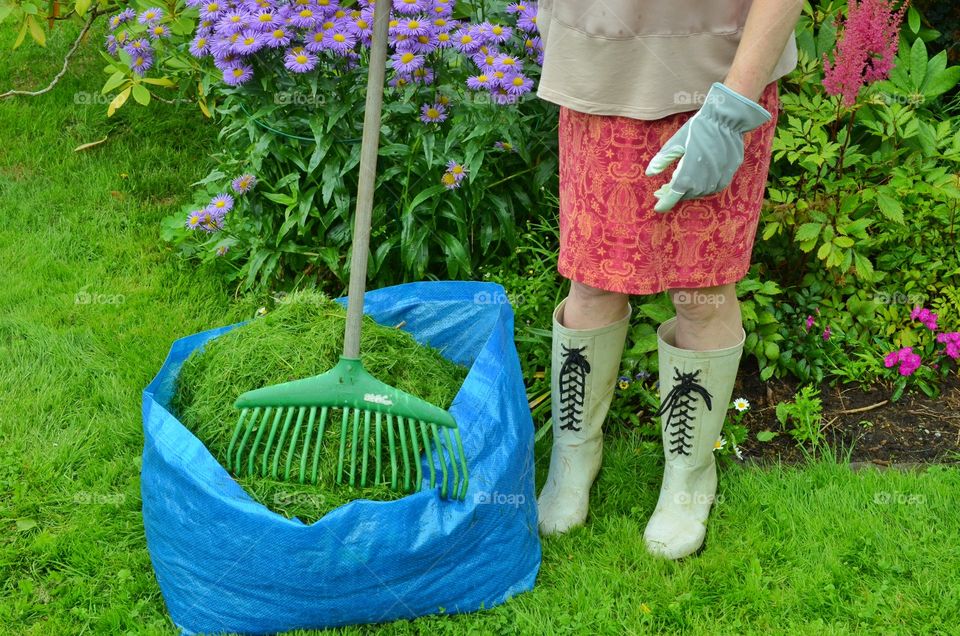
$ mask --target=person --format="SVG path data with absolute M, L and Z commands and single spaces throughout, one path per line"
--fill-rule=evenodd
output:
M 643 533 L 648 552 L 673 560 L 700 550 L 718 481 L 713 451 L 730 401 L 745 338 L 734 284 L 747 274 L 768 172 L 779 105 L 778 80 L 797 66 L 795 31 L 803 0 L 540 0 L 537 20 L 545 52 L 538 97 L 559 104 L 560 274 L 571 281 L 570 293 L 553 311 L 551 384 L 554 437 L 548 476 L 537 502 L 541 535 L 561 533 L 586 522 L 590 489 L 601 465 L 602 426 L 611 402 L 632 310 L 628 296 L 668 292 L 677 314 L 657 328 L 661 427 L 665 468 L 658 501 Z

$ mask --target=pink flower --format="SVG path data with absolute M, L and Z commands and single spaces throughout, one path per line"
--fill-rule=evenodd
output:
M 808 315 L 806 319 L 806 329 L 809 331 L 813 326 L 815 322 L 815 320 L 813 316 L 812 315 Z
M 901 376 L 910 376 L 918 369 L 921 364 L 921 358 L 918 354 L 914 353 L 912 347 L 905 347 L 885 355 L 884 364 L 888 368 L 900 364 L 898 371 Z
M 938 328 L 937 322 L 938 318 L 938 314 L 932 312 L 928 309 L 924 308 L 916 307 L 911 311 L 911 320 L 918 320 L 925 326 L 932 331 L 936 331 Z
M 861 88 L 871 83 L 888 78 L 894 64 L 893 60 L 898 47 L 900 26 L 910 1 L 905 1 L 899 10 L 893 11 L 893 0 L 849 0 L 849 11 L 836 47 L 832 65 L 824 54 L 825 79 L 823 83 L 829 95 L 842 95 L 844 106 L 853 106 Z
M 960 332 L 951 332 L 938 334 L 936 339 L 938 343 L 945 344 L 945 354 L 955 360 L 960 359 Z
M 824 341 L 826 341 L 830 339 L 832 333 L 830 328 L 828 325 L 824 330 L 822 334 L 822 337 Z

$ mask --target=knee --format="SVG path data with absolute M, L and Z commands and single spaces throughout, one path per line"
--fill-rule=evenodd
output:
M 581 283 L 571 280 L 570 298 L 579 304 L 617 308 L 618 307 L 625 307 L 628 301 L 628 295 L 621 293 L 604 290 Z
M 726 320 L 735 315 L 739 318 L 739 308 L 734 284 L 715 287 L 687 289 L 683 288 L 669 290 L 670 296 L 676 311 L 678 319 L 690 323 L 704 324 L 719 320 Z

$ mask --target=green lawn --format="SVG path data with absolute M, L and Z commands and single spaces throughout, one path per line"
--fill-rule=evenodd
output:
M 205 175 L 216 131 L 191 109 L 129 107 L 107 122 L 103 105 L 80 104 L 102 84 L 99 36 L 91 38 L 78 63 L 53 93 L 37 98 L 0 101 L 0 352 L 0 628 L 6 634 L 174 634 L 149 564 L 141 522 L 138 478 L 141 446 L 140 392 L 157 371 L 173 339 L 250 315 L 257 298 L 233 299 L 232 291 L 180 262 L 158 239 L 160 219 L 189 197 L 189 183 Z M 659 450 L 615 432 L 608 437 L 604 468 L 596 486 L 589 526 L 546 542 L 538 588 L 488 612 L 456 617 L 432 617 L 380 627 L 385 633 L 634 633 L 651 631 L 705 633 L 956 633 L 960 608 L 959 510 L 960 470 L 935 467 L 920 473 L 860 472 L 830 462 L 789 469 L 727 468 L 704 554 L 681 563 L 658 562 L 645 554 L 640 537 L 659 488 Z M 4 25 L 0 41 L 0 93 L 11 82 L 39 85 L 68 45 L 68 28 L 55 31 L 45 52 L 29 46 L 10 54 L 10 28 Z M 537 445 L 541 480 L 546 467 L 549 438 Z M 72 148 L 107 136 L 108 142 L 78 154 Z M 364 627 L 342 633 L 380 631 Z

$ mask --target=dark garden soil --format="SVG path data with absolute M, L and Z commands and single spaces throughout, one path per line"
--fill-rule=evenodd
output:
M 960 379 L 953 374 L 942 388 L 942 394 L 932 399 L 919 392 L 906 393 L 896 404 L 889 401 L 891 390 L 880 387 L 865 391 L 852 387 L 821 385 L 820 395 L 823 403 L 823 429 L 826 441 L 837 455 L 845 458 L 845 451 L 852 449 L 849 459 L 854 464 L 870 463 L 881 466 L 932 463 L 960 463 Z M 803 452 L 792 437 L 782 428 L 775 414 L 776 404 L 782 401 L 792 401 L 799 384 L 791 380 L 761 381 L 755 360 L 750 359 L 743 362 L 733 397 L 746 397 L 752 406 L 743 421 L 751 433 L 741 449 L 747 461 L 797 463 L 805 460 Z M 762 431 L 779 432 L 771 442 L 758 442 L 755 434 Z

